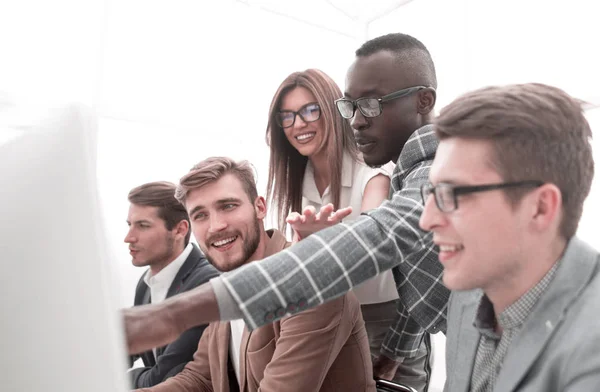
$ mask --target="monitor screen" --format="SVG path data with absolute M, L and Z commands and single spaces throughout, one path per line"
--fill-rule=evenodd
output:
M 0 389 L 4 391 L 34 391 L 89 392 L 124 391 L 128 390 L 125 376 L 126 360 L 120 317 L 115 305 L 115 285 L 112 280 L 96 188 L 95 162 L 96 148 L 96 117 L 87 109 L 78 105 L 63 106 L 23 105 L 0 100 L 0 259 L 2 267 L 0 287 L 2 321 L 0 325 Z

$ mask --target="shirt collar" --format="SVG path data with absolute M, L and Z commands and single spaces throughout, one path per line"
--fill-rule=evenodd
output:
M 496 320 L 492 304 L 485 293 L 479 303 L 473 325 L 482 333 L 487 334 L 494 330 L 496 324 L 499 324 L 503 330 L 514 328 L 519 328 L 524 322 L 531 311 L 548 287 L 556 271 L 558 265 L 558 261 L 544 276 L 539 282 L 516 301 L 505 309 Z
M 329 192 L 329 184 L 323 194 L 323 197 L 320 196 L 316 187 L 316 183 L 314 177 L 314 168 L 308 159 L 303 185 L 303 196 L 314 203 L 323 204 L 322 201 Z M 342 158 L 342 172 L 341 183 L 342 187 L 346 187 L 351 188 L 353 183 L 354 176 L 353 169 L 354 160 L 349 152 L 345 151 L 344 150 Z
M 175 259 L 155 275 L 151 276 L 150 268 L 144 276 L 144 280 L 147 285 L 152 288 L 163 287 L 170 287 L 178 272 L 194 248 L 191 242 L 184 248 L 182 253 Z
M 268 257 L 277 253 L 289 245 L 285 237 L 279 230 L 272 229 L 266 231 L 267 235 L 269 238 L 267 245 L 265 249 L 265 253 L 264 257 Z

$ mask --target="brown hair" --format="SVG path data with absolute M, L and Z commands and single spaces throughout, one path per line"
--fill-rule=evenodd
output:
M 132 189 L 127 196 L 130 203 L 142 206 L 158 207 L 158 217 L 164 221 L 167 230 L 171 230 L 183 220 L 187 221 L 189 226 L 189 218 L 186 210 L 178 201 L 175 197 L 175 193 L 176 187 L 174 183 L 164 181 L 154 182 L 144 184 Z M 189 229 L 184 241 L 184 245 L 187 246 L 191 235 L 191 231 Z
M 291 211 L 300 211 L 302 206 L 302 186 L 308 158 L 302 155 L 289 143 L 282 128 L 278 125 L 275 117 L 280 108 L 283 97 L 290 91 L 297 87 L 304 87 L 314 95 L 321 109 L 321 114 L 325 124 L 323 143 L 319 148 L 326 148 L 331 177 L 330 190 L 335 208 L 339 207 L 341 187 L 343 151 L 348 151 L 355 160 L 358 154 L 352 131 L 348 121 L 342 118 L 337 111 L 334 101 L 342 96 L 342 92 L 335 82 L 325 73 L 316 69 L 309 69 L 302 72 L 295 72 L 290 75 L 281 83 L 274 96 L 270 106 L 268 124 L 266 132 L 266 141 L 270 148 L 269 174 L 267 188 L 267 199 L 271 207 L 276 210 L 280 230 L 285 232 L 286 224 L 285 219 Z
M 582 213 L 584 201 L 589 192 L 594 173 L 594 164 L 591 145 L 592 132 L 582 110 L 582 103 L 556 87 L 532 83 L 525 84 L 483 88 L 463 95 L 441 110 L 439 117 L 434 122 L 436 131 L 441 140 L 450 137 L 461 137 L 490 140 L 493 149 L 492 164 L 505 181 L 538 180 L 556 185 L 561 191 L 563 203 L 563 217 L 559 231 L 567 240 L 575 234 Z M 506 193 L 510 201 L 516 205 L 525 191 L 511 191 Z
M 210 157 L 198 163 L 184 176 L 180 180 L 175 193 L 175 197 L 180 203 L 184 205 L 189 191 L 202 187 L 212 182 L 216 181 L 227 174 L 233 174 L 239 179 L 250 201 L 253 203 L 258 196 L 255 180 L 253 168 L 249 162 L 244 160 L 238 162 L 226 157 Z

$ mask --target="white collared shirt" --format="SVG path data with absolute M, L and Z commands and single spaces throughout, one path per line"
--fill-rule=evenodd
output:
M 151 293 L 151 303 L 156 304 L 165 300 L 169 289 L 173 282 L 177 274 L 192 251 L 193 247 L 192 243 L 190 242 L 179 256 L 155 275 L 151 276 L 151 272 L 149 268 L 144 276 L 144 281 L 150 289 Z
M 230 356 L 237 380 L 238 380 L 238 385 L 242 385 L 240 378 L 240 356 L 242 339 L 244 330 L 246 325 L 243 319 L 239 319 L 230 321 L 230 337 L 229 352 Z
M 144 281 L 150 289 L 151 295 L 151 303 L 156 304 L 165 300 L 169 289 L 180 269 L 191 252 L 193 248 L 191 241 L 179 256 L 155 275 L 151 276 L 151 272 L 150 267 L 144 275 Z M 152 349 L 155 359 L 157 359 L 156 348 Z
M 362 200 L 367 183 L 378 174 L 383 174 L 390 178 L 395 165 L 391 162 L 379 168 L 370 168 L 366 164 L 353 160 L 349 153 L 344 152 L 343 159 L 340 199 L 340 208 L 351 206 L 353 211 L 343 222 L 348 222 L 356 219 L 361 213 Z M 354 288 L 354 292 L 361 304 L 371 304 L 391 301 L 399 298 L 392 272 L 388 270 Z M 314 169 L 310 161 L 308 161 L 303 181 L 302 202 L 302 209 L 311 204 L 317 211 L 324 205 L 332 202 L 329 186 L 325 189 L 321 198 L 314 177 Z

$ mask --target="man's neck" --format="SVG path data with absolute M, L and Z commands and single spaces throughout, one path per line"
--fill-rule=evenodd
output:
M 418 130 L 425 126 L 433 124 L 432 123 L 432 118 L 429 116 L 422 118 L 422 121 L 418 122 L 416 129 L 412 132 L 412 134 L 408 136 L 407 140 Z M 401 154 L 401 153 L 404 148 L 404 144 L 399 152 L 398 150 L 398 154 L 393 156 L 391 161 L 394 163 L 397 163 Z
M 151 276 L 155 276 L 157 274 L 170 264 L 182 254 L 186 247 L 182 243 L 180 246 L 176 246 L 176 251 L 175 249 L 169 257 L 160 262 L 153 263 L 150 267 Z
M 253 261 L 262 260 L 265 256 L 266 251 L 268 243 L 270 238 L 264 229 L 261 228 L 260 233 L 260 237 L 258 246 L 255 252 L 248 258 L 244 264 L 247 264 Z
M 524 258 L 524 262 L 517 266 L 513 266 L 514 273 L 507 276 L 496 284 L 488 288 L 483 288 L 485 293 L 493 305 L 496 318 L 507 308 L 518 300 L 543 279 L 543 278 L 560 259 L 566 249 L 567 241 L 561 239 L 557 239 L 544 247 L 542 246 L 538 247 L 532 246 L 531 249 L 541 249 L 538 253 L 533 252 L 530 256 Z

